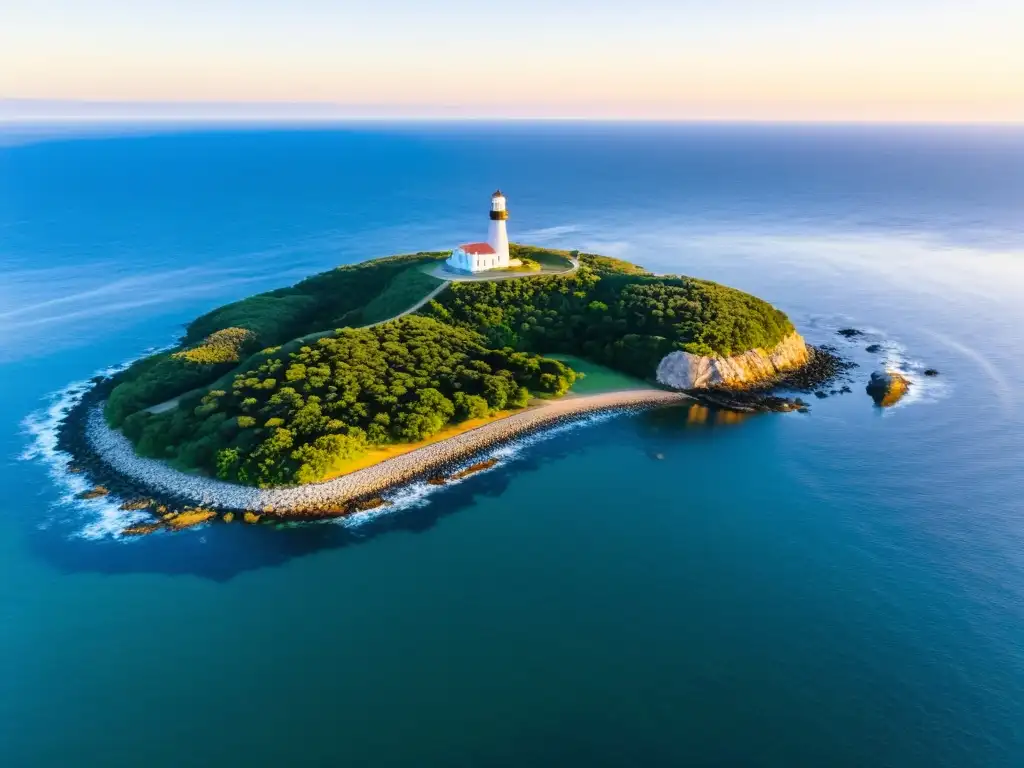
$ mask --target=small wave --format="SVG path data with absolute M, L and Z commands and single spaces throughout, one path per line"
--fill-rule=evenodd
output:
M 399 513 L 427 506 L 434 495 L 446 489 L 469 481 L 478 476 L 495 470 L 521 458 L 529 447 L 571 431 L 611 420 L 621 414 L 621 409 L 583 415 L 579 418 L 538 431 L 498 445 L 456 465 L 455 472 L 469 467 L 485 459 L 497 459 L 498 463 L 490 467 L 476 471 L 464 477 L 450 480 L 442 485 L 435 485 L 422 481 L 413 482 L 383 494 L 386 505 L 354 514 L 339 520 L 343 526 L 356 528 L 382 516 Z
M 823 337 L 822 343 L 834 344 L 837 340 L 844 344 L 845 349 L 858 349 L 857 353 L 850 355 L 854 360 L 863 363 L 868 372 L 874 369 L 882 369 L 894 371 L 906 377 L 911 383 L 908 393 L 895 404 L 886 409 L 886 413 L 917 404 L 934 404 L 950 396 L 952 389 L 947 380 L 926 376 L 923 372 L 929 368 L 927 363 L 912 356 L 906 345 L 890 336 L 885 330 L 872 326 L 861 326 L 854 319 L 844 315 L 837 315 L 832 317 L 815 316 L 808 319 L 807 326 L 813 329 L 816 337 Z M 854 326 L 862 334 L 847 340 L 838 335 L 838 330 Z M 865 354 L 862 348 L 865 343 L 875 344 L 881 349 L 877 356 L 871 353 Z
M 69 413 L 94 385 L 90 379 L 71 383 L 63 389 L 48 396 L 48 405 L 26 417 L 23 422 L 24 431 L 31 437 L 30 442 L 19 458 L 26 461 L 40 461 L 47 467 L 48 473 L 61 494 L 54 508 L 69 509 L 86 516 L 85 524 L 72 535 L 88 539 L 114 538 L 123 540 L 122 532 L 127 526 L 150 519 L 144 510 L 121 510 L 119 503 L 110 498 L 80 499 L 79 495 L 92 487 L 85 477 L 68 469 L 73 457 L 58 448 L 60 428 Z M 518 459 L 531 446 L 567 432 L 609 420 L 622 413 L 622 408 L 594 413 L 589 413 L 494 446 L 460 463 L 455 470 L 464 469 L 483 459 L 498 459 L 497 464 L 440 486 L 421 481 L 406 484 L 382 494 L 387 505 L 357 513 L 338 522 L 349 527 L 358 527 L 382 515 L 397 513 L 427 505 L 435 493 Z M 111 376 L 127 368 L 139 357 L 97 372 L 96 376 Z M 141 357 L 171 347 L 148 349 Z M 57 520 L 53 519 L 42 522 L 46 527 Z
M 950 396 L 951 388 L 948 381 L 934 377 L 926 376 L 923 372 L 929 368 L 926 363 L 911 356 L 906 346 L 900 342 L 890 339 L 885 339 L 878 343 L 882 348 L 881 368 L 897 372 L 904 376 L 911 384 L 905 396 L 885 411 L 889 412 L 917 404 L 935 404 Z
M 125 369 L 138 359 L 173 346 L 147 348 L 140 356 L 120 364 L 97 371 L 90 379 L 73 382 L 62 389 L 47 396 L 48 403 L 45 407 L 31 413 L 22 420 L 22 431 L 29 436 L 29 443 L 17 459 L 24 461 L 40 461 L 60 494 L 54 506 L 55 518 L 39 522 L 41 527 L 48 527 L 56 521 L 65 522 L 58 514 L 60 509 L 89 516 L 84 525 L 73 536 L 89 539 L 118 538 L 125 527 L 148 518 L 144 511 L 122 510 L 117 503 L 103 497 L 86 500 L 77 497 L 92 487 L 85 477 L 67 468 L 74 457 L 58 448 L 60 428 L 69 413 L 82 399 L 93 386 L 92 378 L 98 376 L 109 377 Z

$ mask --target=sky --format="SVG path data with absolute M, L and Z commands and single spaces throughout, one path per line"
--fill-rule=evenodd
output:
M 0 118 L 106 115 L 314 117 L 479 117 L 713 120 L 908 121 L 1024 121 L 1024 0 L 406 0 L 2 0 L 0 7 Z

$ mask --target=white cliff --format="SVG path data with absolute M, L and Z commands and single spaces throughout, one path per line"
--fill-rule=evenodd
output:
M 730 357 L 697 355 L 681 351 L 672 352 L 661 360 L 657 369 L 656 376 L 659 383 L 679 390 L 700 389 L 719 386 L 741 388 L 772 380 L 782 374 L 807 364 L 810 358 L 810 352 L 803 338 L 795 331 L 770 349 L 753 349 Z

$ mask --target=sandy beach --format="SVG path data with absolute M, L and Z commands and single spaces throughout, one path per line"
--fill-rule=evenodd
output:
M 450 438 L 409 452 L 325 482 L 285 488 L 261 489 L 228 483 L 217 479 L 185 474 L 160 461 L 137 456 L 127 438 L 107 425 L 102 414 L 102 405 L 95 406 L 88 416 L 85 437 L 96 455 L 114 471 L 138 483 L 155 496 L 170 496 L 184 503 L 220 510 L 272 511 L 279 515 L 300 514 L 370 496 L 437 471 L 452 467 L 495 446 L 536 431 L 590 413 L 613 410 L 635 410 L 682 402 L 687 398 L 682 394 L 652 389 L 636 389 L 550 401 Z

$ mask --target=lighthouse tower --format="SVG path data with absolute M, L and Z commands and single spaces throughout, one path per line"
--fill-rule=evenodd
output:
M 502 267 L 509 267 L 509 244 L 506 224 L 508 217 L 508 211 L 506 207 L 506 198 L 499 189 L 493 193 L 491 200 L 490 218 L 487 242 L 494 250 L 497 257 L 497 266 Z
M 447 261 L 447 266 L 455 271 L 474 273 L 495 269 L 506 269 L 513 266 L 519 266 L 519 262 L 510 262 L 509 245 L 506 227 L 508 215 L 505 196 L 499 190 L 492 194 L 488 238 L 486 242 L 473 242 L 456 247 Z

